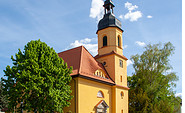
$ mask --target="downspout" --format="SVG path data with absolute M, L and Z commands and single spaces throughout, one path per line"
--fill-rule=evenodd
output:
M 75 113 L 78 113 L 78 79 L 77 77 L 76 88 L 76 100 L 75 98 L 76 102 L 75 104 L 76 106 Z
M 73 81 L 74 79 L 74 94 L 75 102 L 74 106 L 75 110 L 75 113 L 77 113 L 76 110 L 76 98 L 77 100 L 76 96 L 77 98 L 76 94 L 77 90 L 76 92 L 76 81 L 74 77 Z
M 75 113 L 78 113 L 78 77 L 75 77 L 73 78 L 74 82 L 74 95 L 75 101 L 74 99 L 75 103 L 74 105 L 75 111 Z

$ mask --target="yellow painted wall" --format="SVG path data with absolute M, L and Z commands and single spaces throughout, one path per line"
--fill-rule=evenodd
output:
M 76 79 L 76 84 L 78 87 L 78 91 L 76 92 L 78 96 L 76 102 L 77 107 L 76 105 L 77 112 L 76 113 L 96 113 L 95 105 L 100 101 L 103 100 L 108 104 L 109 108 L 107 109 L 107 113 L 121 113 L 121 110 L 123 110 L 123 113 L 128 113 L 128 90 L 126 90 L 122 88 L 114 86 L 112 86 L 89 80 L 83 78 L 79 78 L 79 77 L 74 79 Z M 64 113 L 67 113 L 67 111 L 72 111 L 72 113 L 75 113 L 75 108 L 73 105 L 75 104 L 74 102 L 75 98 L 71 101 L 72 103 L 70 106 L 70 107 L 64 109 Z M 98 98 L 97 95 L 98 91 L 102 91 L 104 95 L 104 98 Z M 125 96 L 121 97 L 121 93 L 123 90 L 124 95 Z M 74 80 L 72 84 L 71 82 L 71 85 L 74 85 Z M 75 89 L 73 88 L 72 88 L 73 90 Z
M 115 88 L 116 94 L 116 102 L 115 106 L 116 104 L 116 109 L 115 113 L 121 113 L 121 110 L 123 110 L 123 113 L 128 113 L 128 90 L 127 90 L 120 88 L 116 87 L 118 88 Z M 123 92 L 124 96 L 122 98 L 121 96 L 121 92 Z
M 115 77 L 116 81 L 115 79 L 116 84 L 123 86 L 127 86 L 127 61 L 122 58 L 119 56 L 115 55 L 115 73 L 116 79 Z M 119 63 L 120 61 L 121 59 L 123 62 L 123 67 L 120 67 Z M 122 77 L 122 83 L 121 80 L 121 75 Z
M 112 54 L 114 55 L 110 55 L 102 57 L 97 59 L 98 61 L 104 63 L 102 62 L 106 62 L 106 63 L 105 67 L 107 71 L 111 77 L 115 82 L 118 85 L 127 87 L 127 64 L 126 60 L 125 60 L 119 56 Z M 121 113 L 121 110 L 123 110 L 123 113 L 128 113 L 128 90 L 122 89 L 124 88 L 119 88 L 115 86 L 113 86 L 112 89 L 112 104 L 113 110 L 112 108 L 112 113 Z M 123 62 L 123 67 L 124 68 L 120 67 L 119 62 L 120 58 Z M 123 91 L 124 95 L 123 99 L 122 97 L 121 99 L 121 91 Z M 122 76 L 122 83 L 121 81 L 121 77 L 119 76 Z
M 101 55 L 112 52 L 112 51 L 116 51 L 119 54 L 123 54 L 123 50 L 122 45 L 123 41 L 122 40 L 122 31 L 119 29 L 115 27 L 110 27 L 106 28 L 102 30 L 98 31 L 98 54 Z M 103 48 L 103 37 L 106 36 L 107 36 L 107 46 L 104 46 Z M 120 38 L 120 47 L 118 47 L 118 37 L 117 39 L 118 35 Z
M 121 87 L 113 86 L 112 87 L 112 97 L 113 101 L 112 106 L 113 106 L 112 113 L 122 113 L 121 111 L 123 110 L 123 113 L 129 113 L 128 112 L 128 90 Z M 123 92 L 124 96 L 121 96 L 121 92 Z
M 103 100 L 108 104 L 109 108 L 107 109 L 107 113 L 113 113 L 111 112 L 112 106 L 111 104 L 112 102 L 111 98 L 112 96 L 111 86 L 109 85 L 104 84 L 100 83 L 94 81 L 81 78 L 77 78 L 79 79 L 78 82 L 79 84 L 78 101 L 79 99 L 78 104 L 78 113 L 94 113 L 96 112 L 95 105 L 96 105 L 102 100 Z M 101 90 L 103 92 L 104 96 L 104 98 L 98 98 L 97 95 L 98 91 L 100 91 Z

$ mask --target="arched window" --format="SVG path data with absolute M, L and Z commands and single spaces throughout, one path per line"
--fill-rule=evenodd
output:
M 103 46 L 107 46 L 107 36 L 104 36 L 103 39 Z
M 118 36 L 118 47 L 121 47 L 120 40 L 120 36 Z
M 121 97 L 123 100 L 124 95 L 123 91 L 121 91 Z
M 98 91 L 97 96 L 97 97 L 102 98 L 104 98 L 104 95 L 102 91 Z
M 123 67 L 123 62 L 120 58 L 119 60 L 119 64 L 122 69 Z

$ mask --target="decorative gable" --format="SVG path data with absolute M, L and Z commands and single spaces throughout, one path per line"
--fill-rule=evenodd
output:
M 107 108 L 109 108 L 109 107 L 105 101 L 103 100 L 102 100 L 95 106 L 96 108 L 96 113 L 107 113 Z

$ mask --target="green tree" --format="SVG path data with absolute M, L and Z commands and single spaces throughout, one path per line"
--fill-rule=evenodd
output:
M 4 95 L 3 86 L 2 85 L 2 81 L 0 81 L 0 112 L 3 108 L 4 109 L 8 107 L 8 102 L 7 95 Z
M 57 53 L 45 43 L 39 40 L 31 41 L 26 44 L 22 53 L 20 48 L 18 52 L 15 56 L 15 58 L 12 56 L 11 58 L 13 62 L 13 67 L 7 66 L 5 71 L 4 69 L 6 79 L 2 79 L 4 87 L 4 90 L 8 96 L 9 103 L 8 108 L 9 111 L 20 111 L 21 109 L 31 111 L 38 111 L 39 113 L 44 112 L 54 112 L 52 111 L 60 112 L 64 112 L 61 110 L 65 107 L 70 105 L 70 101 L 72 98 L 71 94 L 72 90 L 69 84 L 72 78 L 71 78 L 70 74 L 72 71 L 72 67 L 68 68 L 67 64 L 63 60 L 63 59 L 59 57 Z
M 156 44 L 152 45 L 150 44 L 145 47 L 145 51 L 140 55 L 137 54 L 133 56 L 131 56 L 131 60 L 133 61 L 133 67 L 135 71 L 135 72 L 132 76 L 128 77 L 128 85 L 130 89 L 129 92 L 129 109 L 130 113 L 136 113 L 134 112 L 143 113 L 172 113 L 179 108 L 180 108 L 180 104 L 181 100 L 179 97 L 175 97 L 172 88 L 176 86 L 174 82 L 178 80 L 178 79 L 175 73 L 170 71 L 172 68 L 170 64 L 169 63 L 169 58 L 174 52 L 174 46 L 169 42 L 163 45 L 162 47 L 162 44 Z M 176 104 L 179 103 L 178 105 Z

